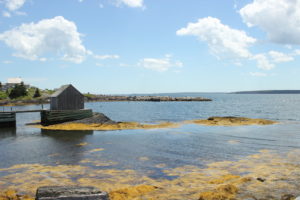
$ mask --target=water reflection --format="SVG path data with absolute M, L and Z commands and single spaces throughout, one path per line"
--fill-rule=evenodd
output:
M 87 135 L 92 135 L 94 131 L 90 130 L 82 131 L 71 131 L 53 130 L 47 130 L 41 129 L 41 134 L 45 136 L 48 136 L 54 138 L 58 140 L 72 139 L 73 140 L 80 140 L 84 139 Z
M 0 135 L 0 139 L 10 137 L 15 137 L 16 135 L 16 128 L 1 128 Z
M 85 155 L 84 155 L 87 150 L 85 147 L 79 144 L 83 144 L 87 142 L 87 136 L 89 136 L 93 135 L 93 131 L 61 131 L 45 130 L 41 130 L 41 134 L 46 142 L 46 149 L 47 149 L 49 153 L 51 150 L 56 150 L 51 152 L 53 153 L 47 155 L 48 159 L 49 159 L 57 164 L 77 164 L 83 159 Z

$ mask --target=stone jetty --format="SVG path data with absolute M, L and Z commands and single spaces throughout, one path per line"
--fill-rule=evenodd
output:
M 91 97 L 87 98 L 88 101 L 151 101 L 155 102 L 166 101 L 212 101 L 211 99 L 200 97 L 179 97 L 161 96 L 120 96 L 102 95 L 98 95 Z

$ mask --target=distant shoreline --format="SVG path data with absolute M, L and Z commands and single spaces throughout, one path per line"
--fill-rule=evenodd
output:
M 85 102 L 106 102 L 127 101 L 139 101 L 160 102 L 171 102 L 176 101 L 180 102 L 187 101 L 212 101 L 212 99 L 205 98 L 201 97 L 179 97 L 159 96 L 121 96 L 101 95 L 94 95 L 91 97 L 85 97 Z M 47 104 L 50 102 L 49 98 L 38 98 L 40 99 L 19 100 L 6 100 L 0 101 L 0 106 L 17 106 L 32 105 Z
M 228 94 L 300 94 L 300 90 L 259 90 L 257 91 L 244 91 L 232 92 Z

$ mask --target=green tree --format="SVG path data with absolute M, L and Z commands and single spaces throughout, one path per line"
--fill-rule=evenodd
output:
M 41 97 L 40 91 L 37 87 L 33 96 L 33 98 L 36 98 Z
M 0 91 L 0 100 L 6 99 L 8 96 L 6 93 L 7 92 Z
M 0 82 L 0 91 L 2 88 L 2 82 Z
M 14 99 L 20 97 L 27 96 L 28 92 L 27 94 L 27 90 L 23 82 L 20 83 L 22 84 L 16 84 L 11 91 L 10 90 L 9 97 L 10 99 Z

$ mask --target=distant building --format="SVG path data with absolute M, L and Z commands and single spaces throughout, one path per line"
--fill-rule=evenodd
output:
M 7 80 L 7 84 L 21 84 L 22 81 L 24 81 L 20 78 L 8 78 Z
M 60 88 L 54 93 L 50 96 L 50 110 L 77 110 L 84 109 L 84 97 L 73 85 L 69 84 L 70 85 L 65 85 Z
M 20 78 L 8 78 L 7 81 L 8 82 L 3 84 L 2 82 L 2 88 L 0 88 L 0 90 L 5 91 L 14 87 L 15 85 L 20 84 L 24 81 Z M 28 88 L 31 86 L 29 85 L 25 85 L 26 88 Z

